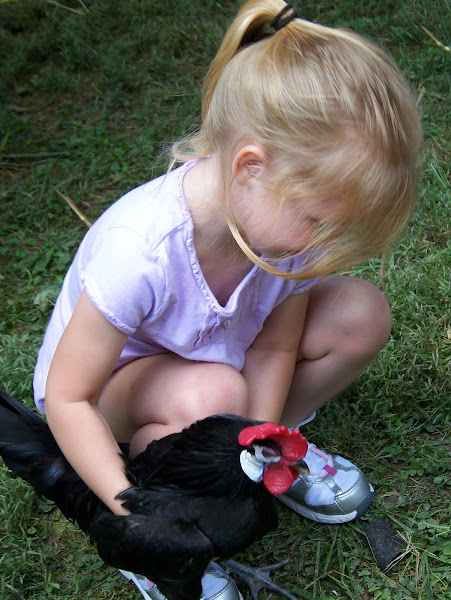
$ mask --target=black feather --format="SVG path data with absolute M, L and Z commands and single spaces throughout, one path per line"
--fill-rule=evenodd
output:
M 81 480 L 64 457 L 45 422 L 7 394 L 0 392 L 0 453 L 11 470 L 30 483 L 38 493 L 54 501 L 66 517 L 75 520 L 97 545 L 100 556 L 110 565 L 143 574 L 154 581 L 168 600 L 192 600 L 201 596 L 201 577 L 209 562 L 216 557 L 231 557 L 278 525 L 273 499 L 262 483 L 254 483 L 242 471 L 239 458 L 242 448 L 237 442 L 241 429 L 259 423 L 232 415 L 217 415 L 200 421 L 181 432 L 151 443 L 144 452 L 130 460 L 124 453 L 124 469 L 132 486 L 118 495 L 132 514 L 124 517 L 114 515 Z
M 242 429 L 260 422 L 234 415 L 215 415 L 195 423 L 181 433 L 172 435 L 162 439 L 153 441 L 144 452 L 127 465 L 127 477 L 136 484 L 150 490 L 170 489 L 174 494 L 216 497 L 226 496 L 230 499 L 234 498 L 235 494 L 246 495 L 255 488 L 255 483 L 249 480 L 240 467 L 240 454 L 243 449 L 238 443 L 238 436 Z
M 4 392 L 0 391 L 0 453 L 6 465 L 16 474 L 32 485 L 37 493 L 53 501 L 68 519 L 77 521 L 82 531 L 89 532 L 93 518 L 101 512 L 107 510 L 105 506 L 100 500 L 86 485 L 75 472 L 62 453 L 45 421 L 19 402 Z

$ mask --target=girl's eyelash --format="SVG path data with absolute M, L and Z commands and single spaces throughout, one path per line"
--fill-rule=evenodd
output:
M 321 220 L 316 218 L 310 217 L 309 216 L 308 221 L 313 225 L 319 225 L 321 224 Z

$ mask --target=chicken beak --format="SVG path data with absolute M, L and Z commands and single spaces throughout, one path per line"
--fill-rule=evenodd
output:
M 303 459 L 300 460 L 293 464 L 300 472 L 305 474 L 309 476 L 310 472 L 306 464 Z

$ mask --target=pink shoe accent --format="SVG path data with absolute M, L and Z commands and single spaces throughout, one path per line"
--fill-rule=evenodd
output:
M 330 458 L 328 454 L 321 450 L 316 447 L 317 446 L 311 445 L 310 448 L 311 451 L 320 456 L 324 459 L 324 460 L 329 461 Z
M 328 474 L 335 476 L 338 472 L 333 466 L 333 461 L 329 455 L 315 446 L 310 444 L 309 450 L 316 454 L 322 458 L 326 461 L 326 465 L 322 469 L 322 473 L 318 477 L 324 478 Z M 315 473 L 311 473 L 311 475 L 315 476 Z
M 336 475 L 338 471 L 332 467 L 327 464 L 326 464 L 324 468 L 325 471 L 329 474 L 333 476 L 335 476 Z

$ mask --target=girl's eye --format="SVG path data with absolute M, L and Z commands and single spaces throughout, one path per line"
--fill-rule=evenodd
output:
M 315 218 L 311 217 L 309 217 L 308 220 L 311 225 L 315 226 L 319 226 L 321 223 L 320 219 Z

